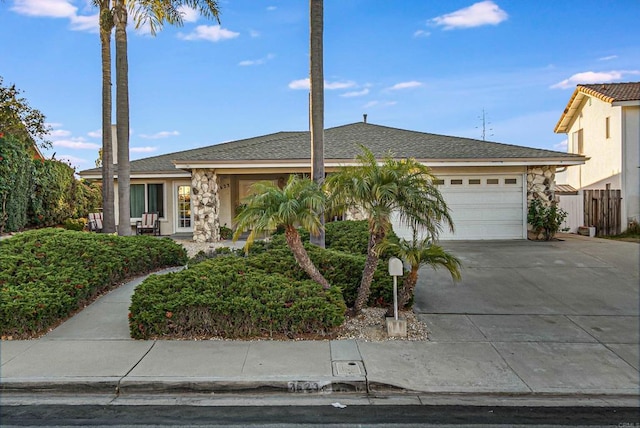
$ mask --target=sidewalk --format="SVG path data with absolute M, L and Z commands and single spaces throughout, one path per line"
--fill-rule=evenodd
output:
M 29 341 L 4 341 L 0 343 L 0 383 L 5 403 L 11 393 L 104 394 L 115 397 L 162 397 L 179 394 L 232 394 L 245 396 L 285 394 L 298 400 L 301 396 L 326 397 L 346 394 L 353 399 L 400 396 L 420 403 L 439 404 L 637 407 L 640 402 L 637 327 L 638 317 L 628 316 L 620 320 L 630 328 L 619 333 L 628 335 L 617 343 L 604 343 L 578 326 L 546 320 L 556 339 L 508 338 L 489 324 L 485 330 L 494 332 L 476 337 L 454 336 L 443 340 L 445 314 L 432 315 L 440 321 L 430 342 L 397 341 L 367 342 L 352 340 L 324 341 L 139 341 L 129 338 L 127 320 L 130 295 L 143 278 L 138 278 L 109 293 L 42 338 Z M 503 322 L 515 326 L 524 321 L 521 314 Z M 532 322 L 545 322 L 543 317 Z

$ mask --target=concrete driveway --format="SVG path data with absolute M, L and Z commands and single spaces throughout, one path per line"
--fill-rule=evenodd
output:
M 444 242 L 443 246 L 460 258 L 463 264 L 462 281 L 454 283 L 445 269 L 422 268 L 416 292 L 415 312 L 430 328 L 432 342 L 454 344 L 474 342 L 490 344 L 523 380 L 535 388 L 537 382 L 543 382 L 545 391 L 561 388 L 567 378 L 583 378 L 584 388 L 589 388 L 590 377 L 594 374 L 605 378 L 625 363 L 638 370 L 640 355 L 639 283 L 640 244 L 569 235 L 560 235 L 558 241 L 548 242 L 515 241 L 457 242 Z M 617 381 L 611 378 L 611 387 Z

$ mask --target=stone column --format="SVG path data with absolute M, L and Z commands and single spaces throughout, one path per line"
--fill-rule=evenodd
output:
M 539 199 L 545 206 L 549 206 L 553 203 L 555 203 L 555 166 L 530 166 L 527 171 L 527 209 L 533 199 Z M 528 225 L 528 232 L 529 238 L 534 240 L 543 239 L 544 235 L 542 231 L 538 237 L 531 229 L 531 225 Z
M 218 193 L 218 185 L 217 176 L 214 170 L 204 169 L 193 169 L 192 174 L 191 205 L 193 212 L 194 223 L 193 240 L 197 242 L 215 242 L 220 240 L 219 229 L 219 213 L 220 203 Z

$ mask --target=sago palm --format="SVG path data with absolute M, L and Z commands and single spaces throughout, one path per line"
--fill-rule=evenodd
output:
M 236 228 L 233 238 L 235 242 L 245 230 L 250 230 L 245 247 L 247 251 L 258 235 L 264 232 L 274 231 L 278 227 L 284 227 L 286 241 L 300 267 L 315 281 L 327 289 L 331 286 L 312 262 L 303 246 L 297 227 L 301 227 L 313 234 L 318 234 L 322 227 L 318 213 L 324 205 L 325 197 L 321 189 L 317 184 L 310 180 L 291 175 L 286 184 L 282 189 L 270 181 L 262 181 L 254 183 L 251 187 L 251 195 L 243 200 L 245 205 L 243 209 L 235 218 Z
M 413 159 L 394 159 L 388 154 L 380 163 L 368 148 L 362 146 L 363 152 L 355 158 L 358 165 L 342 167 L 327 178 L 326 187 L 329 197 L 331 211 L 339 212 L 349 208 L 356 208 L 368 218 L 370 235 L 368 244 L 367 257 L 354 307 L 355 312 L 359 312 L 366 304 L 369 297 L 371 283 L 378 263 L 379 255 L 377 248 L 392 228 L 391 217 L 395 212 L 402 223 L 424 229 L 431 236 L 436 237 L 445 224 L 453 231 L 453 225 L 448 208 L 441 194 L 434 183 L 435 178 L 428 167 Z
M 403 308 L 407 306 L 413 297 L 418 278 L 418 271 L 423 266 L 431 266 L 434 270 L 440 267 L 446 268 L 454 281 L 461 280 L 461 272 L 460 274 L 461 263 L 459 259 L 453 255 L 449 253 L 442 247 L 433 243 L 431 239 L 428 235 L 421 239 L 418 236 L 416 229 L 413 229 L 413 236 L 411 240 L 401 239 L 397 242 L 391 242 L 386 240 L 378 247 L 379 251 L 387 251 L 401 259 L 410 266 L 410 270 L 398 292 L 398 308 Z

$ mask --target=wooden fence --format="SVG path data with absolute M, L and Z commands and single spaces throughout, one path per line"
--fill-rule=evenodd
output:
M 584 226 L 596 226 L 596 236 L 602 236 L 615 235 L 621 233 L 621 195 L 620 190 L 615 190 L 607 189 L 605 190 L 584 190 Z

